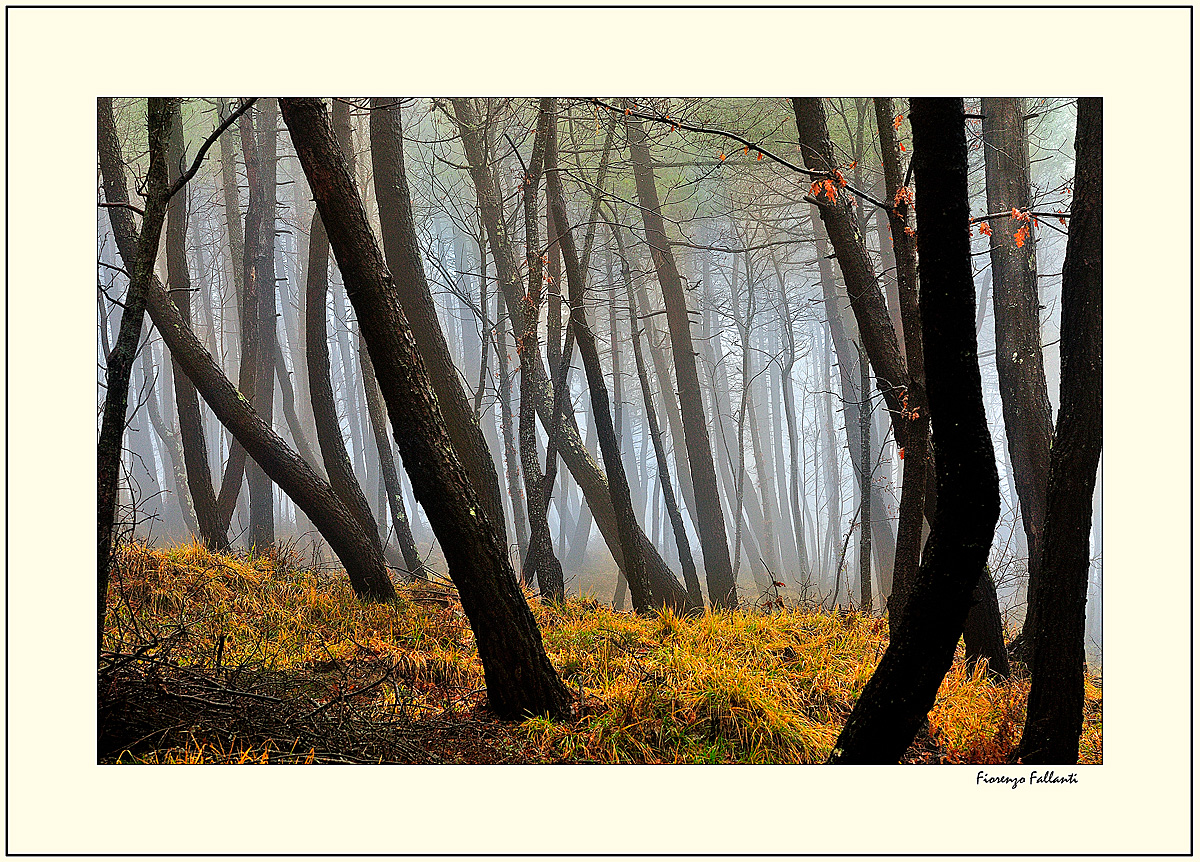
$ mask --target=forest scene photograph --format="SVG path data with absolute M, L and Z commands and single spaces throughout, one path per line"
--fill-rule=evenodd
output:
M 1026 95 L 982 97 L 755 97 L 641 96 L 107 97 L 96 98 L 96 752 L 98 764 L 884 764 L 1032 765 L 1045 782 L 1074 782 L 1073 766 L 1103 764 L 1103 347 L 1105 98 Z

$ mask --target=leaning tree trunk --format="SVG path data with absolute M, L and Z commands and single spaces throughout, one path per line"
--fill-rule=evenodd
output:
M 117 338 L 106 364 L 106 390 L 102 422 L 97 446 L 98 516 L 97 647 L 102 643 L 112 549 L 121 455 L 128 405 L 129 386 L 145 314 L 147 297 L 168 202 L 167 152 L 170 129 L 170 99 L 148 99 L 147 124 L 150 158 L 146 181 L 146 205 L 140 232 L 121 249 L 131 275 Z M 108 161 L 113 177 L 120 175 L 120 186 L 124 188 L 123 166 L 112 116 L 111 99 L 98 99 L 98 143 L 101 162 Z M 127 203 L 129 198 L 120 196 L 110 183 L 106 183 L 106 201 L 109 205 Z M 115 232 L 118 220 L 117 208 L 109 209 Z M 120 210 L 131 230 L 133 226 L 127 210 Z
M 509 313 L 512 332 L 518 338 L 525 329 L 522 304 L 523 296 L 517 277 L 516 259 L 503 217 L 500 192 L 493 172 L 488 168 L 483 142 L 482 123 L 469 99 L 455 99 L 453 103 L 453 113 L 460 132 L 497 271 L 499 286 Z M 585 447 L 573 417 L 561 414 L 538 352 L 534 356 L 536 408 L 543 426 L 557 442 L 556 452 L 570 471 L 585 497 L 590 512 L 619 568 L 624 568 L 624 555 L 621 547 L 617 519 L 607 479 Z M 683 592 L 673 574 L 652 543 L 639 528 L 640 540 L 647 562 L 649 577 L 665 592 Z M 581 526 L 590 529 L 590 521 L 581 518 Z
M 997 371 L 1008 450 L 1028 548 L 1029 595 L 1038 593 L 1040 542 L 1045 514 L 1053 422 L 1043 363 L 1035 240 L 1032 230 L 1016 219 L 994 220 L 990 241 Z M 988 213 L 1027 211 L 1030 205 L 1030 167 L 1023 98 L 986 98 L 982 99 L 982 126 Z M 1037 607 L 1030 603 L 1025 620 L 1026 631 L 1035 632 Z
M 229 546 L 226 527 L 221 521 L 217 507 L 198 397 L 194 387 L 177 365 L 174 369 L 175 397 L 183 459 L 200 535 L 207 546 L 218 551 Z M 187 193 L 185 188 L 174 197 L 167 214 L 166 237 L 167 282 L 182 316 L 191 325 L 191 281 L 187 263 L 185 241 L 188 213 Z M 184 142 L 180 104 L 176 99 L 172 104 L 169 174 L 172 182 L 180 176 L 184 154 Z
M 338 555 L 358 596 L 368 600 L 388 600 L 395 594 L 381 556 L 329 486 L 259 418 L 242 392 L 233 386 L 182 317 L 159 280 L 151 274 L 147 290 L 146 310 L 176 360 L 221 422 L 231 431 L 237 441 L 308 516 Z M 111 111 L 101 99 L 99 115 L 100 141 L 100 166 L 109 203 L 128 203 L 128 194 Z M 110 209 L 116 241 L 123 257 L 133 260 L 139 241 L 128 209 Z
M 562 717 L 568 714 L 571 697 L 547 658 L 538 629 L 507 557 L 501 524 L 492 521 L 455 451 L 423 361 L 351 176 L 340 154 L 323 103 L 318 99 L 281 99 L 282 110 L 344 278 L 386 402 L 394 434 L 417 497 L 427 513 L 442 548 L 477 641 L 491 708 L 504 718 L 518 718 L 531 713 Z
M 425 362 L 459 459 L 468 472 L 487 513 L 498 527 L 504 527 L 504 510 L 496 467 L 450 354 L 425 275 L 413 218 L 403 160 L 401 119 L 398 100 L 393 98 L 374 98 L 370 115 L 371 160 L 385 256 L 405 314 L 412 326 L 418 347 Z
M 1038 609 L 1032 640 L 1032 683 L 1020 748 L 1023 763 L 1076 763 L 1084 703 L 1084 642 L 1092 500 L 1102 442 L 1102 296 L 1103 274 L 1102 188 L 1102 99 L 1081 97 L 1078 106 L 1075 185 L 1062 285 L 1061 406 L 1050 460 L 1046 518 L 1042 537 L 1040 582 L 1029 598 Z
M 684 436 L 695 495 L 697 522 L 710 602 L 717 608 L 736 608 L 737 596 L 707 422 L 704 411 L 683 285 L 667 240 L 645 132 L 640 122 L 631 115 L 625 118 L 637 193 L 647 237 L 666 306 L 682 416 Z
M 921 309 L 927 372 L 927 385 L 937 457 L 937 517 L 906 610 L 897 631 L 841 733 L 829 761 L 843 763 L 895 763 L 902 757 L 934 702 L 939 687 L 952 662 L 976 584 L 984 568 L 999 512 L 998 476 L 983 403 L 974 326 L 975 297 L 971 271 L 965 121 L 961 99 L 913 99 L 911 114 L 914 137 L 914 168 L 920 197 L 917 209 L 918 243 L 922 269 Z
M 886 199 L 893 204 L 888 214 L 897 269 L 898 304 L 903 333 L 903 344 L 909 376 L 909 386 L 901 407 L 908 412 L 912 427 L 907 447 L 899 449 L 904 465 L 891 593 L 887 597 L 890 635 L 894 636 L 920 562 L 926 488 L 931 463 L 928 444 L 929 412 L 926 404 L 923 342 L 920 317 L 915 239 L 907 233 L 909 204 L 908 191 L 904 186 L 893 120 L 893 104 L 890 98 L 875 99 L 875 109 L 885 180 Z
M 522 566 L 524 583 L 529 584 L 536 573 L 540 593 L 550 600 L 561 600 L 566 593 L 561 563 L 555 555 L 548 524 L 548 492 L 539 460 L 533 388 L 534 372 L 529 368 L 538 339 L 537 327 L 542 299 L 542 260 L 538 235 L 538 192 L 548 144 L 557 123 L 555 99 L 542 99 L 529 168 L 522 185 L 526 235 L 527 282 L 525 315 L 526 327 L 518 344 L 521 378 L 518 424 L 520 453 L 530 527 L 530 544 Z
M 561 250 L 569 288 L 570 321 L 584 366 L 599 443 L 607 476 L 623 554 L 621 569 L 629 585 L 635 611 L 645 613 L 653 607 L 673 606 L 682 611 L 689 606 L 687 594 L 675 580 L 652 581 L 648 575 L 644 548 L 640 539 L 642 534 L 637 522 L 614 428 L 607 389 L 594 336 L 585 312 L 583 275 L 572 232 L 569 226 L 557 160 L 557 131 L 551 126 L 547 139 L 547 198 Z
M 654 449 L 658 475 L 668 516 L 671 522 L 686 587 L 691 603 L 700 609 L 704 604 L 697 572 L 681 511 L 672 486 L 670 471 L 641 347 L 639 320 L 630 268 L 621 232 L 624 227 L 615 224 L 612 233 L 617 243 L 628 304 L 633 354 L 643 398 L 644 411 L 647 427 Z M 614 599 L 614 607 L 620 611 L 624 596 L 619 583 L 617 595 Z M 622 576 L 621 584 L 628 584 Z M 620 598 L 621 606 L 615 601 Z

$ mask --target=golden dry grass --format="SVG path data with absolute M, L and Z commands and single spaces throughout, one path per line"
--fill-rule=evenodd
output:
M 800 610 L 713 612 L 691 619 L 664 612 L 645 617 L 615 611 L 588 598 L 550 604 L 530 599 L 553 665 L 584 702 L 580 717 L 565 723 L 537 717 L 504 731 L 506 743 L 520 747 L 530 762 L 675 763 L 819 763 L 827 756 L 848 713 L 887 645 L 886 621 L 868 615 Z M 395 709 L 399 697 L 409 715 L 466 716 L 482 695 L 483 679 L 471 632 L 451 589 L 443 584 L 401 587 L 396 603 L 365 605 L 356 600 L 344 575 L 310 572 L 286 552 L 255 557 L 214 555 L 196 543 L 158 550 L 135 545 L 120 548 L 112 584 L 105 649 L 129 653 L 149 643 L 181 665 L 202 669 L 246 667 L 283 674 L 390 665 L 409 683 L 406 690 L 379 688 L 380 706 Z M 1029 680 L 1019 676 L 998 684 L 981 668 L 969 674 L 960 654 L 943 683 L 930 717 L 923 760 L 952 763 L 1005 763 L 1011 756 L 1023 722 Z M 196 737 L 162 751 L 139 752 L 136 762 L 213 763 L 306 762 L 305 753 L 283 740 L 239 744 Z M 1101 743 L 1101 693 L 1098 680 L 1089 675 L 1081 763 L 1098 763 Z

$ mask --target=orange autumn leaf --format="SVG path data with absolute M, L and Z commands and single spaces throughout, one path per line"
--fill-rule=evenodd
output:
M 726 158 L 726 155 L 722 152 L 718 154 L 718 156 L 719 160 L 723 162 Z
M 982 234 L 990 237 L 992 234 L 992 230 L 989 224 L 985 221 L 978 223 Z
M 759 151 L 757 155 L 757 160 L 760 161 L 762 160 L 764 156 L 763 152 Z
M 1023 247 L 1024 244 L 1029 235 L 1029 226 L 1026 224 L 1019 229 L 1014 236 L 1014 240 L 1018 248 Z
M 894 129 L 898 130 L 903 120 L 903 114 L 897 114 L 893 121 L 893 125 Z
M 903 142 L 899 142 L 899 147 L 901 152 L 906 152 L 906 148 Z
M 904 461 L 905 455 L 905 451 L 903 447 L 899 447 L 898 451 L 899 459 Z
M 749 151 L 749 145 L 744 146 L 744 154 L 748 155 Z
M 915 238 L 916 236 L 916 231 L 910 227 L 905 227 L 904 231 L 906 235 Z

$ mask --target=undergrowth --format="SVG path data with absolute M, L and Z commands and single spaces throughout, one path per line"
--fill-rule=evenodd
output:
M 518 726 L 480 720 L 484 681 L 470 628 L 450 584 L 403 585 L 392 604 L 362 604 L 356 599 L 344 575 L 307 571 L 296 555 L 280 552 L 257 556 L 214 555 L 197 543 L 162 549 L 127 544 L 119 549 L 110 590 L 105 650 L 123 656 L 153 656 L 192 675 L 207 674 L 232 689 L 231 675 L 270 675 L 279 704 L 296 695 L 322 714 L 336 700 L 344 736 L 347 721 L 403 728 L 413 763 L 425 728 L 436 728 L 440 747 L 464 746 L 455 760 L 489 763 L 487 749 L 505 750 L 505 762 L 708 763 L 821 763 L 828 754 L 849 712 L 887 645 L 886 620 L 858 613 L 803 610 L 713 612 L 691 619 L 666 611 L 643 617 L 613 611 L 595 600 L 575 598 L 553 604 L 530 598 L 551 661 L 582 703 L 578 718 L 566 722 L 533 717 Z M 969 673 L 960 651 L 929 715 L 929 726 L 905 760 L 940 763 L 1006 763 L 1012 758 L 1023 721 L 1029 680 L 1019 675 L 998 683 L 981 666 Z M 256 735 L 240 724 L 236 735 L 225 737 L 194 720 L 162 743 L 116 754 L 118 762 L 165 763 L 326 762 L 318 743 L 300 745 L 303 734 L 286 722 Z M 1088 675 L 1081 763 L 1099 763 L 1101 748 L 1101 693 L 1098 680 Z M 369 746 L 363 749 L 372 758 L 398 757 Z M 473 751 L 462 728 L 476 728 Z

